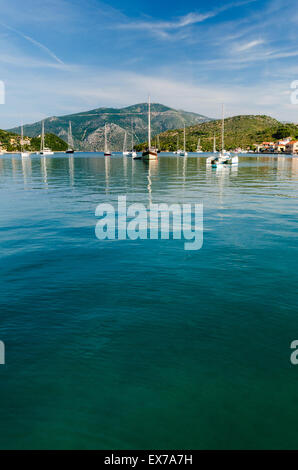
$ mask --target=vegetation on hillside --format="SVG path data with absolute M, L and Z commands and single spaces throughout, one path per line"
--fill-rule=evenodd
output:
M 0 130 L 0 147 L 8 152 L 21 152 L 21 136 L 15 133 L 10 132 L 2 130 Z M 61 139 L 55 135 L 50 133 L 45 135 L 45 146 L 50 148 L 55 151 L 65 151 L 67 148 L 67 144 Z M 23 148 L 28 151 L 35 152 L 40 150 L 41 141 L 41 137 L 35 137 L 31 138 L 24 136 L 24 143 Z
M 275 141 L 290 136 L 293 138 L 298 138 L 298 126 L 295 124 L 282 124 L 277 120 L 265 115 L 241 115 L 225 119 L 225 149 L 230 150 L 239 147 L 246 149 L 254 149 L 256 144 L 262 143 L 264 141 Z M 215 120 L 192 126 L 186 128 L 186 147 L 188 151 L 195 151 L 197 147 L 199 139 L 203 151 L 213 151 L 213 137 L 216 136 L 216 146 L 219 151 L 221 144 L 221 138 L 222 120 Z M 177 148 L 177 137 L 180 149 L 183 145 L 183 128 L 171 130 L 159 134 L 160 149 L 164 151 L 175 151 Z M 147 147 L 147 141 L 137 146 L 137 150 L 141 150 Z M 154 144 L 155 138 L 152 139 Z

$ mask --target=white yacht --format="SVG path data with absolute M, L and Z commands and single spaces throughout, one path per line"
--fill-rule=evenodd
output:
M 45 136 L 44 125 L 44 121 L 42 121 L 42 129 L 41 140 L 40 155 L 48 156 L 49 155 L 53 155 L 54 153 L 50 148 L 46 147 L 45 146 Z
M 157 149 L 152 147 L 151 146 L 151 108 L 150 97 L 149 95 L 148 104 L 148 149 L 143 152 L 142 154 L 142 158 L 145 160 L 154 160 L 158 158 L 158 156 Z
M 126 130 L 124 135 L 123 150 L 123 156 L 129 156 L 129 153 L 131 152 L 127 151 L 127 134 Z
M 21 126 L 21 142 L 20 140 L 21 148 L 21 157 L 28 157 L 30 156 L 30 152 L 24 150 L 24 138 L 23 123 Z
M 127 152 L 127 156 L 129 156 L 133 158 L 134 159 L 141 159 L 142 157 L 142 156 L 137 154 L 137 153 L 134 149 L 134 135 L 133 124 L 133 120 L 131 120 L 131 151 Z
M 200 139 L 199 137 L 198 141 L 196 153 L 203 153 L 202 148 L 200 144 Z
M 206 163 L 209 166 L 216 167 L 220 165 L 237 165 L 238 163 L 238 156 L 232 156 L 229 152 L 224 149 L 224 105 L 222 105 L 222 150 L 216 156 L 216 154 L 207 158 Z
M 112 156 L 112 154 L 109 149 L 108 145 L 107 132 L 107 127 L 105 123 L 104 130 L 105 143 L 104 152 L 104 156 Z
M 71 121 L 69 121 L 68 138 L 68 148 L 65 153 L 69 154 L 73 154 L 74 152 L 74 144 L 72 132 L 72 128 Z
M 184 126 L 184 146 L 183 151 L 179 151 L 179 154 L 177 150 L 177 153 L 181 156 L 188 156 L 188 154 L 186 150 L 186 134 L 185 123 Z

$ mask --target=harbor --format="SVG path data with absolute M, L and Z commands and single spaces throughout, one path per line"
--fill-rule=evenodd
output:
M 238 167 L 206 168 L 205 155 L 194 154 L 184 158 L 174 155 L 162 154 L 154 161 L 137 161 L 120 153 L 112 157 L 91 153 L 80 153 L 76 157 L 64 154 L 49 156 L 34 155 L 25 159 L 15 156 L 0 156 L 1 226 L 1 263 L 3 270 L 1 289 L 1 338 L 6 344 L 6 366 L 2 366 L 1 421 L 6 431 L 1 437 L 1 448 L 120 448 L 125 449 L 155 447 L 182 448 L 232 448 L 275 446 L 284 447 L 295 446 L 296 392 L 296 374 L 289 363 L 288 342 L 297 327 L 297 251 L 296 234 L 297 230 L 298 158 L 263 155 L 240 156 Z M 99 241 L 95 235 L 95 207 L 102 202 L 114 202 L 119 194 L 127 194 L 129 203 L 204 203 L 204 244 L 199 251 L 185 251 L 181 240 L 145 240 Z M 265 429 L 255 438 L 255 428 Z M 22 413 L 12 413 L 11 409 L 21 409 Z M 277 425 L 272 427 L 272 415 Z

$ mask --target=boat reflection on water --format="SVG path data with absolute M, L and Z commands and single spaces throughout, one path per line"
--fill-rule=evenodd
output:
M 69 173 L 70 183 L 72 187 L 74 184 L 74 156 L 70 156 L 69 159 Z
M 21 158 L 22 164 L 22 169 L 23 175 L 24 185 L 26 188 L 28 184 L 28 180 L 31 178 L 32 174 L 32 163 L 31 158 L 30 156 L 26 156 Z

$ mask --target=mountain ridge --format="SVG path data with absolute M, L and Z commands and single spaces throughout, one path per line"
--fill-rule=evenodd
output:
M 67 133 L 69 121 L 71 121 L 75 146 L 77 150 L 103 150 L 104 142 L 103 129 L 105 124 L 107 124 L 108 132 L 112 129 L 113 135 L 109 136 L 111 150 L 122 150 L 124 135 L 126 131 L 129 143 L 131 139 L 131 121 L 133 118 L 133 127 L 134 141 L 139 143 L 144 141 L 147 137 L 147 121 L 148 105 L 146 102 L 120 108 L 106 107 L 95 108 L 90 110 L 72 114 L 68 114 L 61 116 L 53 116 L 49 117 L 44 120 L 47 132 L 55 134 L 60 138 L 67 142 Z M 201 114 L 175 109 L 159 103 L 152 103 L 151 108 L 151 113 L 152 135 L 154 136 L 170 129 L 174 129 L 179 127 L 192 125 L 212 120 L 210 118 Z M 28 136 L 33 137 L 40 135 L 41 129 L 41 120 L 34 123 L 24 125 L 24 131 Z M 16 127 L 7 130 L 10 132 L 21 133 L 20 127 Z M 119 126 L 117 128 L 109 129 L 113 125 Z
M 272 141 L 281 139 L 288 137 L 298 138 L 298 125 L 291 123 L 285 124 L 270 116 L 264 115 L 237 115 L 225 119 L 225 148 L 228 150 L 240 147 L 246 149 L 251 148 L 255 148 L 255 145 L 265 141 Z M 198 144 L 198 139 L 200 139 L 200 143 L 204 151 L 212 151 L 213 147 L 213 137 L 216 136 L 217 150 L 220 150 L 222 121 L 221 119 L 211 121 L 188 127 L 186 130 L 186 146 L 188 151 L 195 151 Z M 162 150 L 175 151 L 177 148 L 177 137 L 181 147 L 183 140 L 183 128 L 178 129 L 172 129 L 159 134 L 160 146 Z M 147 141 L 137 146 L 137 150 L 141 150 L 147 146 Z

